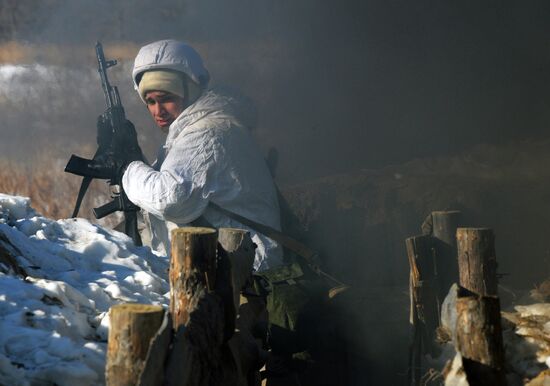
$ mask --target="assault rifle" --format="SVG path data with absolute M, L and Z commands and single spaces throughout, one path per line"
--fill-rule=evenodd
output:
M 97 138 L 98 148 L 92 160 L 80 157 L 73 154 L 65 167 L 65 171 L 83 177 L 72 217 L 77 217 L 84 196 L 93 178 L 109 180 L 109 185 L 119 187 L 113 190 L 112 201 L 93 210 L 94 215 L 98 220 L 117 211 L 123 211 L 125 219 L 125 233 L 132 238 L 136 245 L 141 246 L 142 242 L 137 227 L 137 212 L 139 208 L 128 199 L 122 187 L 119 173 L 113 172 L 107 172 L 108 168 L 101 168 L 103 161 L 109 157 L 123 164 L 136 159 L 142 159 L 141 151 L 137 142 L 137 136 L 133 124 L 126 118 L 117 87 L 110 85 L 107 74 L 107 69 L 117 64 L 117 60 L 106 60 L 101 43 L 97 42 L 95 48 L 99 73 L 107 107 L 106 112 L 102 114 L 98 120 L 97 131 Z

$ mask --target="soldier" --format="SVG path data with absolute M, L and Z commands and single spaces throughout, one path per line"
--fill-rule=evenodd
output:
M 143 209 L 145 221 L 151 234 L 151 247 L 166 254 L 170 249 L 170 229 L 199 222 L 215 227 L 231 227 L 248 229 L 257 246 L 254 270 L 263 270 L 280 264 L 282 260 L 282 248 L 272 240 L 219 211 L 215 205 L 259 223 L 280 230 L 280 216 L 276 190 L 270 172 L 251 135 L 247 124 L 246 109 L 240 103 L 239 98 L 208 88 L 209 75 L 198 53 L 187 44 L 173 40 L 161 40 L 142 47 L 136 57 L 132 74 L 135 87 L 157 126 L 167 135 L 165 144 L 159 150 L 156 161 L 151 165 L 141 161 L 134 161 L 128 164 L 122 177 L 122 185 L 130 201 Z

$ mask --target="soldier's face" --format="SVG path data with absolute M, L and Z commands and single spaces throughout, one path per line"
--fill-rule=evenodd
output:
M 184 99 L 181 97 L 171 93 L 163 91 L 151 91 L 145 94 L 145 100 L 148 109 L 155 122 L 164 132 L 168 132 L 169 127 L 184 109 Z

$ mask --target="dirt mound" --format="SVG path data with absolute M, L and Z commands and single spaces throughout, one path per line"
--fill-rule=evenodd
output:
M 549 273 L 548 264 L 550 245 L 547 239 L 550 232 L 550 171 L 546 165 L 550 165 L 550 141 L 527 141 L 498 146 L 479 146 L 459 156 L 412 160 L 405 164 L 386 167 L 378 170 L 361 170 L 352 173 L 328 177 L 282 189 L 293 215 L 299 223 L 299 237 L 319 251 L 328 269 L 345 281 L 362 286 L 404 285 L 409 280 L 404 239 L 419 233 L 422 221 L 431 211 L 454 209 L 462 211 L 465 226 L 480 226 L 493 228 L 495 232 L 499 273 L 504 275 L 502 283 L 515 287 L 528 288 L 546 278 Z

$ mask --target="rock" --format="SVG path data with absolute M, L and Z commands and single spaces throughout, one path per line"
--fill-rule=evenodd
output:
M 448 294 L 444 300 L 442 304 L 441 311 L 441 327 L 450 338 L 451 338 L 452 342 L 456 342 L 456 328 L 457 314 L 456 303 L 458 295 L 459 287 L 455 282 L 451 287 Z

